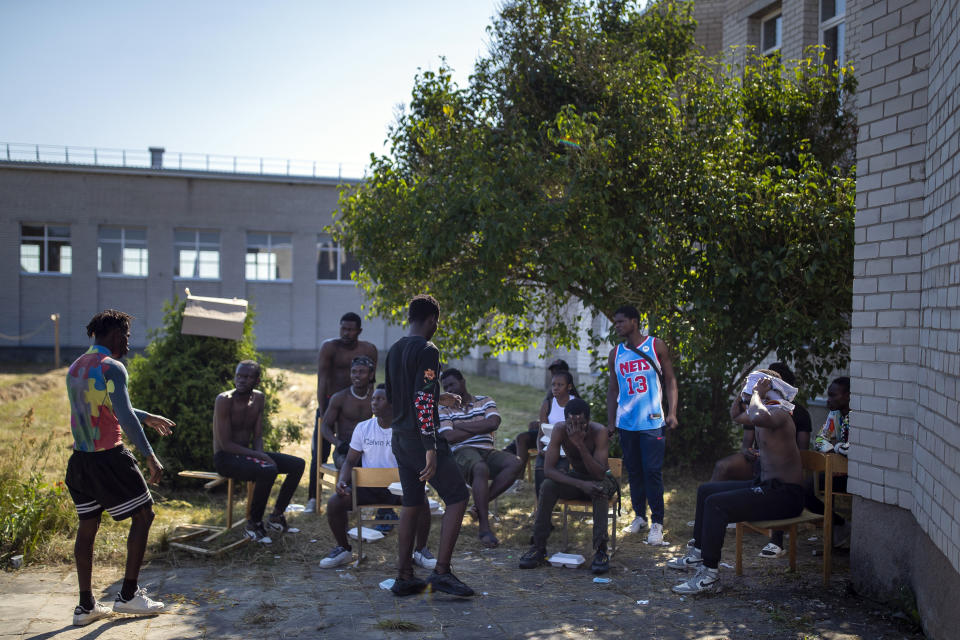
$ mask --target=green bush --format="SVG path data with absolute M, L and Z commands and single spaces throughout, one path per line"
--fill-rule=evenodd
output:
M 282 443 L 299 440 L 301 427 L 290 420 L 275 425 L 274 420 L 279 408 L 279 392 L 286 384 L 282 375 L 273 376 L 267 373 L 268 358 L 256 352 L 253 330 L 253 308 L 248 311 L 241 340 L 237 341 L 204 336 L 184 335 L 180 332 L 186 301 L 175 297 L 172 303 L 165 304 L 163 326 L 151 332 L 145 356 L 134 356 L 129 365 L 131 397 L 135 407 L 168 417 L 177 424 L 171 436 L 161 437 L 151 429 L 146 430 L 154 450 L 167 471 L 164 478 L 175 483 L 177 473 L 183 469 L 213 470 L 213 445 L 212 430 L 214 405 L 217 394 L 233 388 L 233 378 L 237 362 L 246 359 L 258 361 L 262 366 L 261 382 L 258 388 L 266 395 L 263 420 L 265 450 L 278 450 Z
M 6 565 L 12 556 L 24 554 L 24 562 L 30 562 L 34 554 L 44 542 L 57 532 L 68 531 L 75 525 L 74 513 L 62 482 L 51 484 L 45 481 L 40 470 L 46 468 L 46 460 L 53 448 L 53 433 L 48 433 L 43 439 L 26 435 L 34 432 L 33 421 L 33 408 L 23 418 L 20 428 L 20 436 L 11 452 L 0 457 L 0 564 Z

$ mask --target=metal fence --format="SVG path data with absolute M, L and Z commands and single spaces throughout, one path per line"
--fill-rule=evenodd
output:
M 185 170 L 275 176 L 363 178 L 367 167 L 358 164 L 258 157 L 232 156 L 186 152 L 164 152 L 158 156 L 161 162 L 160 167 L 153 165 L 153 155 L 150 150 L 136 150 L 64 146 L 6 142 L 0 142 L 0 160 L 19 162 L 32 162 L 111 167 L 156 168 L 167 170 Z

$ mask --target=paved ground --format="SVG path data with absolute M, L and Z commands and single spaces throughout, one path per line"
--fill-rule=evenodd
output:
M 115 617 L 80 629 L 69 626 L 76 599 L 76 574 L 69 568 L 29 568 L 0 577 L 0 639 L 225 638 L 587 638 L 827 638 L 831 639 L 920 638 L 907 624 L 889 615 L 890 610 L 847 593 L 847 555 L 835 558 L 836 573 L 828 589 L 820 584 L 819 559 L 811 554 L 820 542 L 806 540 L 814 531 L 801 536 L 801 565 L 798 573 L 788 573 L 786 560 L 762 560 L 754 556 L 764 540 L 752 536 L 745 576 L 738 579 L 731 568 L 722 570 L 723 589 L 719 595 L 683 599 L 669 592 L 677 576 L 662 564 L 680 545 L 655 549 L 642 544 L 636 537 L 623 541 L 613 561 L 610 584 L 595 584 L 589 571 L 547 567 L 525 572 L 516 568 L 517 548 L 482 550 L 468 538 L 455 555 L 455 572 L 482 595 L 463 601 L 437 594 L 398 599 L 377 585 L 392 574 L 390 556 L 396 551 L 393 535 L 369 547 L 369 558 L 359 569 L 321 570 L 310 559 L 328 551 L 310 543 L 308 529 L 294 542 L 291 534 L 267 549 L 247 545 L 228 559 L 210 560 L 170 553 L 154 559 L 141 576 L 141 584 L 167 602 L 170 613 L 147 618 Z M 102 570 L 94 579 L 101 588 L 117 577 L 117 570 Z M 108 601 L 120 585 L 116 582 L 94 594 Z M 724 556 L 733 564 L 731 535 Z M 316 555 L 298 549 L 317 549 Z

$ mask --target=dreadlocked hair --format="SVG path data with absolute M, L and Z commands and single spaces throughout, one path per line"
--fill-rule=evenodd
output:
M 95 315 L 90 321 L 86 327 L 87 336 L 98 338 L 106 337 L 112 331 L 116 329 L 128 329 L 134 316 L 115 309 L 107 309 Z

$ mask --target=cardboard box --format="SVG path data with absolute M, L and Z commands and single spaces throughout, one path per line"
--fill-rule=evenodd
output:
M 241 339 L 243 334 L 243 326 L 247 311 L 248 304 L 247 300 L 237 299 L 212 298 L 188 295 L 181 328 L 181 333 L 185 335 L 200 335 L 235 340 Z

